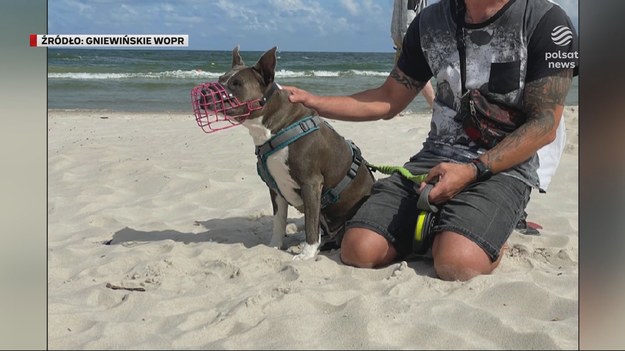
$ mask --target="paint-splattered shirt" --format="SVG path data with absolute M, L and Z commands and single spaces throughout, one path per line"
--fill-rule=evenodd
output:
M 569 17 L 558 5 L 546 0 L 510 0 L 499 12 L 481 24 L 464 24 L 464 39 L 466 47 L 466 88 L 479 90 L 493 101 L 522 109 L 524 88 L 527 82 L 552 75 L 561 70 L 578 66 L 577 35 Z M 454 0 L 444 0 L 426 8 L 412 22 L 404 39 L 402 54 L 397 63 L 398 68 L 415 80 L 427 81 L 434 77 L 436 81 L 436 94 L 430 131 L 424 145 L 424 151 L 461 162 L 475 157 L 482 151 L 465 133 L 460 122 L 453 120 L 458 111 L 462 89 L 461 85 L 459 56 L 456 41 L 456 9 Z M 525 162 L 505 172 L 535 187 L 539 186 L 536 171 L 539 162 L 535 156 Z

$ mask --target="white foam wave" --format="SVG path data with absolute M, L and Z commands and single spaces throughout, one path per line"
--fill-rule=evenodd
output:
M 66 73 L 53 72 L 48 74 L 48 79 L 63 79 L 86 80 L 112 80 L 135 79 L 161 79 L 165 78 L 184 79 L 193 79 L 197 78 L 212 79 L 216 79 L 225 72 L 211 72 L 192 70 L 175 70 L 173 71 L 138 73 L 99 73 L 77 72 L 64 72 Z M 295 71 L 282 69 L 277 71 L 275 75 L 279 78 L 321 77 L 358 76 L 387 76 L 388 72 L 371 71 L 363 70 L 333 71 L 318 70 L 308 71 Z
M 151 79 L 174 78 L 182 79 L 189 78 L 208 78 L 212 79 L 217 78 L 224 73 L 218 73 L 192 70 L 188 71 L 178 70 L 173 71 L 156 72 L 138 73 L 97 73 L 77 72 L 55 73 L 48 73 L 48 79 L 66 79 L 89 80 L 104 80 L 127 79 Z
M 349 73 L 350 71 L 353 75 L 362 76 L 384 76 L 384 77 L 389 75 L 389 72 L 372 71 L 364 70 L 350 70 Z

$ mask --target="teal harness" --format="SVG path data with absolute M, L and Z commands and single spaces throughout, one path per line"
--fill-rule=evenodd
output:
M 323 121 L 317 116 L 309 116 L 292 124 L 281 130 L 275 135 L 263 144 L 256 147 L 255 153 L 257 157 L 257 171 L 262 180 L 273 190 L 282 195 L 274 179 L 267 168 L 267 160 L 271 155 L 301 138 L 319 129 L 321 124 L 324 123 L 330 128 L 334 130 L 327 122 Z M 353 142 L 346 140 L 347 145 L 350 149 L 352 154 L 352 162 L 350 168 L 345 176 L 337 185 L 326 190 L 321 197 L 321 209 L 337 202 L 342 191 L 347 188 L 355 177 L 359 167 L 363 161 L 360 150 Z

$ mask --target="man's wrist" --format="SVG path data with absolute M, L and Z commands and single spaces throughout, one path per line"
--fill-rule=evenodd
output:
M 471 160 L 471 163 L 475 166 L 477 175 L 476 177 L 476 181 L 484 181 L 490 178 L 493 174 L 491 170 L 478 158 Z
M 471 167 L 474 172 L 474 176 L 472 180 L 475 181 L 477 181 L 479 175 L 479 171 L 476 165 L 472 162 L 468 162 L 467 164 Z

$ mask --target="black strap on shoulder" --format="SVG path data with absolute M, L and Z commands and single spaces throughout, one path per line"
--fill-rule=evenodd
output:
M 462 94 L 463 96 L 466 92 L 466 47 L 464 37 L 465 15 L 466 10 L 466 6 L 463 0 L 455 0 L 456 14 L 456 35 L 455 35 L 457 47 L 459 54 L 460 63 L 461 83 Z

